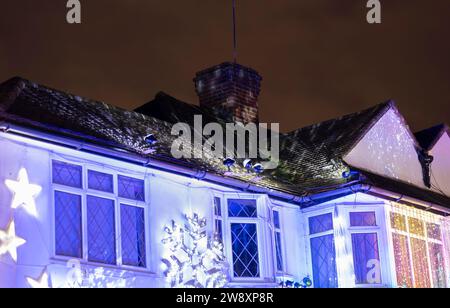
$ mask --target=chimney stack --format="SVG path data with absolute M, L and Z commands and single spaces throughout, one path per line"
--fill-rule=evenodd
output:
M 260 92 L 262 77 L 253 69 L 234 63 L 227 62 L 198 72 L 194 80 L 197 95 L 198 95 L 201 107 L 205 107 L 211 109 L 217 116 L 222 118 L 228 122 L 240 122 L 246 124 L 259 122 L 258 113 L 258 99 Z

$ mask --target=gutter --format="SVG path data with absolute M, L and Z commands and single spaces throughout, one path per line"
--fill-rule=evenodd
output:
M 149 158 L 144 158 L 138 155 L 119 148 L 111 149 L 80 141 L 76 141 L 70 138 L 59 136 L 55 134 L 45 133 L 36 130 L 5 122 L 0 122 L 0 132 L 16 135 L 33 139 L 92 154 L 100 155 L 119 160 L 139 165 L 204 181 L 214 184 L 252 193 L 266 194 L 274 199 L 305 207 L 325 202 L 324 200 L 352 194 L 359 192 L 366 193 L 377 197 L 381 197 L 397 202 L 420 207 L 426 210 L 434 210 L 446 215 L 450 215 L 450 209 L 414 198 L 399 194 L 383 189 L 369 185 L 358 183 L 339 187 L 330 191 L 301 196 L 255 185 L 235 179 L 225 177 L 202 170 L 185 167 Z

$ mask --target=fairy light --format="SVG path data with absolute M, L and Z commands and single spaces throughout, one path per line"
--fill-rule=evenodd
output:
M 446 223 L 445 218 L 428 212 L 411 207 L 395 203 L 391 203 L 391 231 L 393 239 L 393 244 L 398 287 L 447 287 L 447 274 L 445 270 L 446 265 L 444 251 L 445 247 L 444 240 L 447 236 Z

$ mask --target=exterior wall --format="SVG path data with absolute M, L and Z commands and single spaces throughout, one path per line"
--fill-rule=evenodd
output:
M 207 219 L 207 232 L 211 237 L 213 233 L 214 196 L 222 197 L 225 203 L 226 198 L 250 198 L 258 200 L 258 230 L 262 279 L 233 281 L 232 286 L 249 286 L 272 287 L 277 285 L 276 276 L 284 273 L 275 273 L 272 226 L 264 221 L 270 221 L 271 216 L 270 209 L 275 206 L 279 211 L 284 236 L 282 246 L 286 277 L 297 277 L 301 271 L 298 265 L 300 247 L 296 239 L 297 233 L 291 231 L 299 228 L 298 222 L 300 211 L 298 207 L 286 203 L 271 201 L 266 195 L 252 195 L 200 181 L 105 158 L 2 133 L 0 137 L 0 147 L 8 151 L 3 151 L 0 161 L 0 229 L 5 230 L 10 220 L 14 217 L 17 236 L 26 240 L 26 244 L 18 248 L 18 263 L 13 262 L 8 254 L 0 255 L 0 287 L 30 287 L 25 278 L 38 279 L 44 271 L 48 272 L 53 287 L 63 287 L 74 265 L 70 258 L 63 258 L 55 255 L 54 231 L 54 190 L 72 192 L 71 187 L 62 187 L 52 184 L 52 159 L 107 173 L 118 173 L 138 178 L 146 178 L 146 213 L 147 269 L 133 269 L 123 266 L 110 266 L 81 261 L 81 269 L 85 273 L 103 272 L 96 286 L 163 287 L 169 286 L 161 260 L 167 253 L 167 247 L 161 242 L 166 235 L 163 229 L 174 220 L 180 225 L 184 224 L 186 214 L 196 214 Z M 30 183 L 41 186 L 42 190 L 35 200 L 38 217 L 32 217 L 22 207 L 12 210 L 13 193 L 4 185 L 6 180 L 17 180 L 19 171 L 23 168 L 27 171 Z M 230 227 L 225 216 L 224 223 L 226 256 L 230 264 L 232 259 L 230 239 Z M 222 205 L 222 211 L 226 213 L 226 206 Z
M 80 165 L 86 168 L 114 174 L 118 173 L 146 180 L 146 215 L 147 268 L 140 269 L 123 266 L 110 266 L 81 261 L 80 266 L 84 273 L 97 273 L 96 287 L 170 287 L 161 259 L 169 252 L 161 240 L 166 236 L 164 228 L 171 225 L 172 219 L 182 226 L 185 214 L 196 214 L 207 219 L 207 233 L 212 236 L 214 229 L 214 197 L 221 199 L 225 250 L 228 262 L 232 260 L 230 223 L 226 205 L 226 199 L 257 199 L 258 211 L 257 220 L 261 279 L 233 279 L 229 287 L 277 287 L 280 280 L 302 281 L 304 277 L 315 277 L 312 263 L 311 237 L 309 218 L 328 213 L 332 215 L 333 227 L 328 233 L 334 237 L 336 252 L 335 256 L 338 285 L 342 287 L 397 287 L 395 256 L 393 247 L 390 214 L 398 205 L 370 195 L 359 193 L 301 210 L 297 206 L 271 199 L 265 195 L 248 194 L 197 180 L 60 147 L 2 133 L 0 137 L 0 147 L 4 149 L 0 161 L 0 230 L 5 230 L 10 220 L 14 218 L 17 235 L 28 242 L 17 249 L 17 263 L 13 262 L 9 254 L 0 255 L 0 287 L 29 287 L 26 278 L 38 279 L 44 272 L 48 273 L 53 287 L 63 287 L 72 272 L 73 260 L 55 256 L 54 188 L 70 192 L 72 188 L 61 188 L 52 183 L 52 159 Z M 379 265 L 380 283 L 355 285 L 354 250 L 352 244 L 352 234 L 376 233 L 379 247 Z M 22 167 L 27 170 L 30 183 L 41 186 L 42 190 L 35 200 L 38 216 L 33 218 L 22 206 L 12 211 L 11 206 L 13 195 L 5 184 L 5 180 L 16 180 Z M 283 271 L 276 270 L 274 229 L 272 209 L 280 212 Z M 366 227 L 351 227 L 349 218 L 351 212 L 375 212 L 377 225 Z M 445 253 L 447 254 L 446 279 L 450 287 L 449 241 L 450 229 L 447 221 Z M 424 211 L 419 211 L 419 215 L 430 215 Z M 439 220 L 443 217 L 437 216 L 431 219 Z M 230 276 L 232 268 L 230 263 Z
M 432 188 L 437 191 L 441 191 L 447 195 L 450 195 L 450 157 L 448 153 L 450 149 L 450 138 L 448 134 L 443 134 L 443 135 L 430 152 L 430 153 L 434 158 L 431 168 L 432 175 L 431 178 L 432 184 Z
M 415 149 L 415 142 L 408 128 L 396 111 L 391 108 L 372 128 L 347 156 L 344 158 L 345 162 L 354 167 L 372 172 L 379 175 L 406 182 L 424 188 L 422 168 L 418 159 L 418 155 Z

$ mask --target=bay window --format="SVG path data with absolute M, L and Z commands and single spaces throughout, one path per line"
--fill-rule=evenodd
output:
M 98 171 L 93 168 L 79 164 L 73 164 L 52 160 L 52 177 L 54 197 L 55 241 L 55 254 L 59 257 L 76 258 L 95 263 L 143 268 L 147 268 L 146 221 L 145 209 L 146 209 L 145 179 L 131 177 L 107 170 Z

